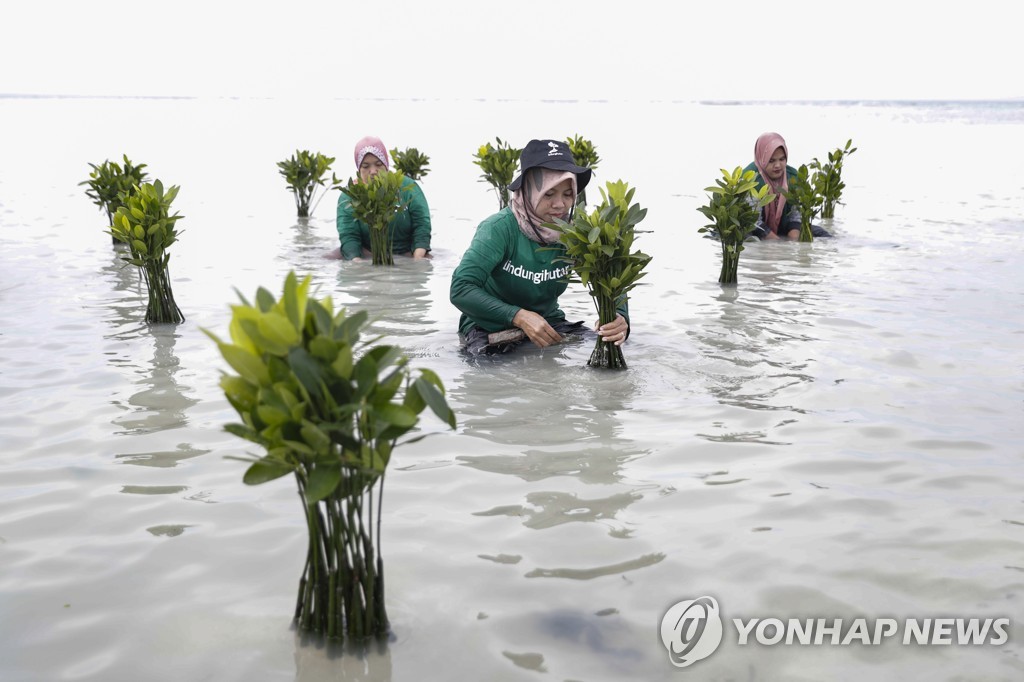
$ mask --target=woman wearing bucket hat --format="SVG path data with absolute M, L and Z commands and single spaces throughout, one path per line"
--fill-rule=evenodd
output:
M 558 305 L 558 298 L 567 287 L 570 268 L 558 259 L 565 254 L 557 232 L 542 225 L 557 219 L 570 220 L 577 194 L 590 182 L 592 170 L 576 165 L 566 142 L 554 140 L 531 140 L 521 152 L 520 174 L 509 186 L 513 193 L 510 205 L 482 222 L 452 277 L 449 300 L 462 312 L 459 325 L 460 338 L 470 354 L 505 352 L 527 339 L 541 348 L 557 343 L 568 333 L 579 332 L 583 322 L 569 323 Z M 605 341 L 621 345 L 629 335 L 628 311 L 624 301 L 615 320 L 598 328 L 597 332 Z
M 747 171 L 754 170 L 757 174 L 757 190 L 768 182 L 776 197 L 774 201 L 761 209 L 760 217 L 752 234 L 760 239 L 776 239 L 787 237 L 794 240 L 799 238 L 801 215 L 798 209 L 787 201 L 781 190 L 788 190 L 790 179 L 797 174 L 797 170 L 788 164 L 788 148 L 782 136 L 773 132 L 766 132 L 755 141 L 754 160 L 743 170 Z M 827 237 L 832 235 L 819 226 L 812 224 L 812 232 L 815 237 Z
M 391 221 L 390 228 L 394 254 L 406 254 L 418 259 L 430 257 L 431 222 L 429 210 L 424 194 L 417 183 L 407 177 L 402 184 L 403 189 L 410 188 L 402 193 L 409 202 L 408 206 Z M 349 196 L 342 192 L 338 201 L 336 222 L 340 243 L 340 257 L 346 260 L 360 260 L 370 257 L 370 238 L 369 227 L 354 217 Z M 354 160 L 358 175 L 357 182 L 366 182 L 382 170 L 390 170 L 390 161 L 386 147 L 379 138 L 368 136 L 358 141 L 354 150 Z

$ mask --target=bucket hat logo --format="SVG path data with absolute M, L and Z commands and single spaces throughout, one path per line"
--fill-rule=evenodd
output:
M 548 152 L 548 156 L 563 156 L 564 154 L 560 147 L 558 143 L 554 141 L 548 141 L 548 146 L 552 149 Z

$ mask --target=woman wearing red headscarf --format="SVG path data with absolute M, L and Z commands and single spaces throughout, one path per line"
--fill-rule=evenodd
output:
M 754 162 L 745 167 L 745 171 L 756 170 L 758 183 L 756 189 L 760 189 L 766 183 L 770 184 L 771 190 L 776 196 L 775 200 L 761 210 L 761 214 L 753 234 L 761 239 L 799 238 L 801 215 L 798 208 L 788 203 L 781 190 L 788 190 L 790 178 L 796 176 L 797 170 L 788 164 L 788 149 L 785 141 L 779 133 L 768 132 L 761 135 L 755 143 Z M 816 237 L 830 237 L 829 233 L 819 226 L 812 224 L 812 234 Z

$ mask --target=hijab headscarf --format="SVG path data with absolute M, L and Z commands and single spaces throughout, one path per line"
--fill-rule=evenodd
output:
M 532 241 L 545 245 L 558 242 L 560 232 L 541 226 L 548 219 L 539 217 L 536 211 L 544 194 L 566 180 L 570 178 L 574 197 L 576 196 L 577 180 L 576 174 L 568 171 L 558 171 L 540 167 L 527 170 L 519 189 L 513 192 L 510 206 L 522 233 Z
M 390 163 L 386 147 L 379 138 L 371 136 L 367 136 L 356 142 L 354 153 L 355 166 L 358 171 L 364 158 L 367 154 L 371 154 L 378 158 L 384 164 L 385 170 L 390 170 Z
M 781 194 L 780 189 L 788 189 L 788 173 L 784 171 L 780 182 L 771 181 L 766 173 L 766 169 L 773 154 L 781 147 L 785 152 L 788 160 L 788 149 L 782 136 L 773 132 L 768 132 L 761 135 L 755 143 L 754 158 L 756 167 L 765 183 L 770 185 L 772 191 L 777 195 L 775 200 L 770 204 L 764 207 L 765 221 L 768 227 L 773 233 L 777 233 L 787 198 Z

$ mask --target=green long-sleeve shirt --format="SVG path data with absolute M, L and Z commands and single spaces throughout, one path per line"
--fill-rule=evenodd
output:
M 490 333 L 513 327 L 512 319 L 519 310 L 524 308 L 542 315 L 550 325 L 563 321 L 566 317 L 558 304 L 558 297 L 567 289 L 570 267 L 557 259 L 564 256 L 564 248 L 559 244 L 544 246 L 530 240 L 522 233 L 510 208 L 505 208 L 483 221 L 478 228 L 470 245 L 453 274 L 450 290 L 450 300 L 462 313 L 459 324 L 460 333 L 465 334 L 475 325 Z M 629 320 L 624 302 L 619 311 Z
M 783 208 L 779 226 L 779 232 L 784 233 L 791 229 L 799 229 L 801 220 L 801 212 L 788 201 Z M 764 211 L 762 207 L 758 221 L 753 232 L 758 238 L 764 238 L 769 230 L 764 221 Z M 754 190 L 760 190 L 766 183 L 758 170 L 755 162 L 751 162 L 748 166 L 744 168 L 744 172 L 753 171 L 757 174 L 756 179 L 757 184 Z M 790 185 L 797 174 L 797 170 L 791 166 L 787 165 L 786 172 Z
M 430 251 L 431 222 L 428 204 L 422 191 L 416 182 L 407 177 L 401 187 L 410 189 L 403 192 L 403 197 L 409 201 L 408 206 L 389 223 L 393 245 L 391 250 L 396 254 L 408 253 L 420 248 Z M 361 256 L 364 248 L 370 250 L 370 228 L 364 223 L 355 219 L 350 204 L 350 199 L 345 193 L 340 193 L 337 206 L 336 224 L 340 242 L 342 258 L 348 260 Z

